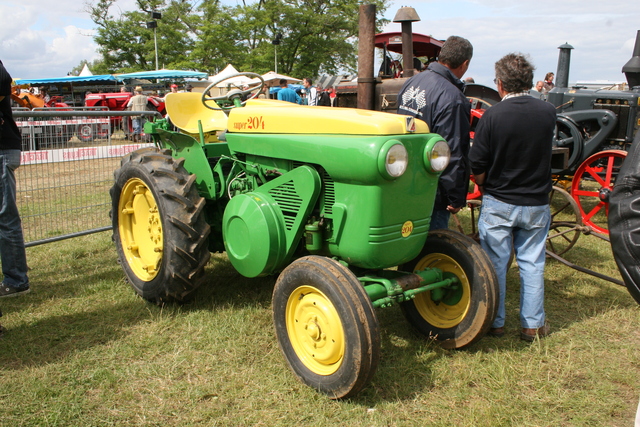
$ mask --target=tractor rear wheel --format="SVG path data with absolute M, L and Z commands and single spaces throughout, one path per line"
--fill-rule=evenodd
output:
M 280 348 L 289 366 L 302 382 L 335 399 L 353 396 L 369 382 L 377 367 L 380 355 L 380 334 L 377 320 L 370 300 L 359 280 L 351 271 L 335 260 L 318 256 L 308 256 L 292 262 L 280 275 L 273 290 L 273 314 L 276 333 Z
M 551 252 L 557 255 L 562 255 L 574 246 L 581 234 L 583 225 L 579 207 L 576 202 L 569 193 L 559 186 L 554 186 L 549 196 L 549 201 L 551 212 L 551 222 L 547 238 L 546 249 Z
M 204 269 L 210 257 L 207 242 L 210 228 L 205 219 L 203 209 L 206 201 L 198 194 L 195 185 L 195 175 L 190 175 L 183 167 L 183 159 L 177 160 L 170 156 L 170 151 L 149 147 L 132 152 L 124 157 L 119 168 L 115 173 L 115 183 L 111 189 L 113 237 L 121 264 L 128 280 L 137 293 L 145 299 L 159 304 L 186 301 L 205 279 Z
M 415 299 L 402 303 L 401 307 L 406 318 L 421 334 L 439 341 L 443 348 L 462 348 L 480 339 L 489 329 L 496 315 L 498 306 L 498 281 L 490 260 L 479 244 L 469 237 L 451 230 L 443 229 L 430 232 L 422 252 L 417 258 L 407 264 L 400 266 L 398 270 L 413 272 L 431 268 L 441 269 L 447 276 L 454 275 L 459 281 L 458 285 L 446 288 L 443 298 L 434 298 L 431 291 L 418 294 Z
M 579 206 L 581 216 L 584 224 L 588 226 L 597 233 L 608 234 L 608 224 L 609 196 L 613 190 L 616 179 L 627 153 L 621 150 L 610 150 L 596 153 L 584 161 L 578 168 L 573 178 L 571 188 L 571 194 Z

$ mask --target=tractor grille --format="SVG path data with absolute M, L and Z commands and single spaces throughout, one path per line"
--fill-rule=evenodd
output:
M 293 181 L 289 181 L 273 189 L 268 192 L 278 204 L 284 217 L 285 226 L 288 231 L 291 231 L 297 215 L 300 210 L 302 203 L 302 199 L 298 194 L 295 188 Z
M 630 108 L 628 100 L 624 99 L 597 99 L 594 105 L 594 109 L 604 109 L 612 111 L 618 118 L 618 122 L 616 126 L 607 139 L 612 139 L 624 142 L 629 119 Z
M 322 182 L 322 189 L 319 197 L 320 209 L 321 215 L 325 217 L 331 217 L 333 213 L 333 206 L 335 203 L 335 183 L 329 174 L 322 167 L 315 165 L 309 165 L 315 167 L 319 171 Z M 294 169 L 307 164 L 302 162 L 294 161 L 292 165 Z
M 331 216 L 333 213 L 333 206 L 335 203 L 335 186 L 333 180 L 327 172 L 323 168 L 322 172 L 321 177 L 323 184 L 322 192 L 321 194 L 322 208 L 325 216 Z

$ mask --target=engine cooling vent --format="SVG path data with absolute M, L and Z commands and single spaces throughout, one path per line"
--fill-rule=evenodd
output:
M 295 221 L 296 217 L 300 211 L 303 199 L 298 194 L 295 188 L 293 181 L 289 181 L 269 191 L 269 195 L 277 202 L 282 212 L 284 218 L 285 226 L 288 231 L 291 231 Z
M 331 216 L 333 212 L 333 206 L 335 203 L 335 185 L 333 180 L 328 173 L 324 170 L 322 170 L 321 178 L 323 183 L 323 187 L 321 195 L 322 205 L 323 210 L 325 216 Z

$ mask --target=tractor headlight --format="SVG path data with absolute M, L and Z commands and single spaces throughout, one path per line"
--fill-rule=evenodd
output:
M 394 140 L 388 140 L 383 146 L 380 152 L 378 160 L 378 165 L 380 173 L 387 179 L 394 179 L 403 175 L 407 168 L 408 162 L 408 154 L 406 149 L 400 141 Z
M 448 166 L 450 159 L 450 150 L 448 145 L 444 139 L 439 137 L 433 139 L 428 142 L 425 148 L 425 159 L 424 157 L 425 166 L 431 173 L 440 173 Z

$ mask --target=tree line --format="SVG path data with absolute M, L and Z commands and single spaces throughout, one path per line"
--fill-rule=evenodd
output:
M 280 73 L 296 76 L 314 76 L 355 71 L 357 62 L 357 38 L 360 0 L 239 0 L 237 5 L 225 5 L 219 0 L 136 0 L 136 10 L 121 13 L 116 0 L 98 0 L 84 5 L 98 29 L 94 38 L 102 58 L 90 64 L 94 74 L 107 74 L 154 70 L 156 63 L 154 33 L 157 41 L 159 67 L 167 69 L 189 69 L 215 74 L 231 63 L 237 70 L 261 73 L 276 69 Z M 389 21 L 381 18 L 390 0 L 369 0 L 367 4 L 376 4 L 378 30 Z M 156 19 L 157 29 L 147 28 L 146 22 L 154 21 L 149 12 L 161 12 L 161 19 Z

